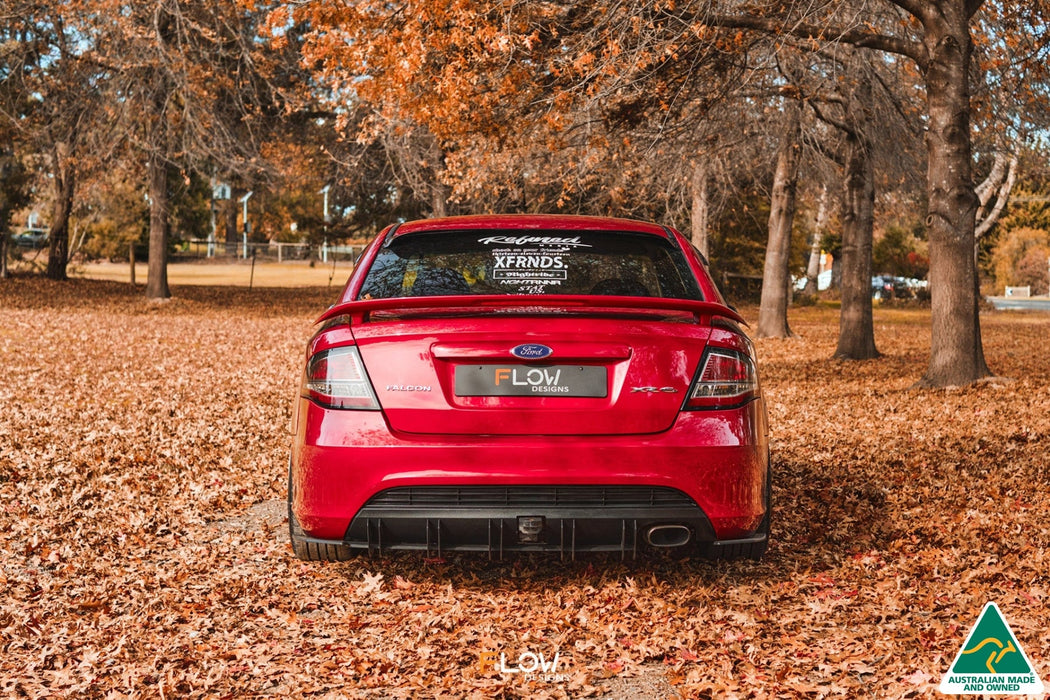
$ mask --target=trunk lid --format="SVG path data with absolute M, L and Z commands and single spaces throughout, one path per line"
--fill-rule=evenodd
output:
M 359 315 L 352 328 L 365 367 L 391 428 L 406 433 L 506 436 L 530 434 L 570 435 L 659 433 L 670 428 L 681 409 L 711 331 L 705 318 L 691 309 L 594 308 L 494 309 L 454 309 L 432 307 Z

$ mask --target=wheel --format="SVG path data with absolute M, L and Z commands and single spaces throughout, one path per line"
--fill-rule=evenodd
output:
M 292 509 L 293 497 L 293 484 L 291 470 L 291 456 L 289 460 L 288 477 L 287 500 L 289 536 L 295 556 L 300 560 L 309 561 L 346 561 L 352 557 L 352 549 L 348 546 L 313 542 L 306 539 Z

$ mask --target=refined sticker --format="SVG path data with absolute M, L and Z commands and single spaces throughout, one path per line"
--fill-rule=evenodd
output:
M 581 242 L 579 237 L 548 237 L 526 236 L 492 236 L 479 239 L 479 243 L 486 245 L 525 246 L 591 247 L 590 245 Z

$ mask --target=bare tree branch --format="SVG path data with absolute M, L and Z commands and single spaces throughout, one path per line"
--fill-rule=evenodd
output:
M 996 187 L 1001 183 L 1006 168 L 1007 160 L 1006 155 L 1000 151 L 995 152 L 993 165 L 987 177 L 974 189 L 978 199 L 982 210 L 986 208 Z
M 855 28 L 846 28 L 800 23 L 785 27 L 783 19 L 772 17 L 762 17 L 754 15 L 714 15 L 703 19 L 708 25 L 725 28 L 752 29 L 777 34 L 787 34 L 798 38 L 813 39 L 849 44 L 857 47 L 874 49 L 905 56 L 911 59 L 924 68 L 928 60 L 924 48 L 919 43 Z
M 890 0 L 891 3 L 899 7 L 915 17 L 921 19 L 925 12 L 927 12 L 931 3 L 918 0 Z
M 1015 155 L 1010 158 L 1008 171 L 997 194 L 995 205 L 987 215 L 979 219 L 975 231 L 975 238 L 978 240 L 992 228 L 999 218 L 1009 198 L 1010 193 L 1015 183 L 1018 159 Z

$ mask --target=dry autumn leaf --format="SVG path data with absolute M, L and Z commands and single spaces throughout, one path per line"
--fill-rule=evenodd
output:
M 0 581 L 0 695 L 11 697 L 585 697 L 912 697 L 937 698 L 936 686 L 985 602 L 996 601 L 1044 680 L 1050 675 L 1048 612 L 1050 433 L 1050 317 L 991 314 L 982 319 L 989 364 L 1015 381 L 947 391 L 911 391 L 928 355 L 928 312 L 880 308 L 874 317 L 883 359 L 862 363 L 830 362 L 837 335 L 835 309 L 793 310 L 791 324 L 800 339 L 758 342 L 774 440 L 776 522 L 770 554 L 758 563 L 655 557 L 622 563 L 614 557 L 587 556 L 574 563 L 527 555 L 499 562 L 461 554 L 436 563 L 411 552 L 328 565 L 299 563 L 287 545 L 283 506 L 290 414 L 312 318 L 332 300 L 326 290 L 179 289 L 168 304 L 148 304 L 127 287 L 82 281 L 60 284 L 18 278 L 0 283 Z M 510 667 L 526 653 L 560 658 L 551 680 L 479 667 L 483 652 L 504 654 Z

